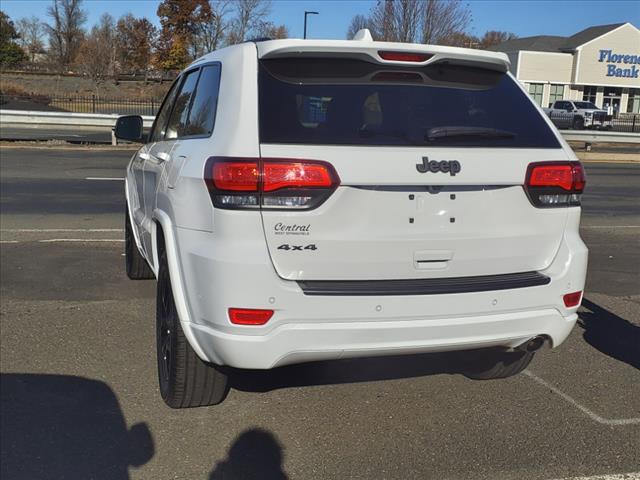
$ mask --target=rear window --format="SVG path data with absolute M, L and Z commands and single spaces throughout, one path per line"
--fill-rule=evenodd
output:
M 552 131 L 527 96 L 508 75 L 477 68 L 440 64 L 423 67 L 400 67 L 376 64 L 361 60 L 312 58 L 302 59 L 284 58 L 260 61 L 259 85 L 260 111 L 260 138 L 262 143 L 295 144 L 446 146 L 530 148 L 560 148 L 559 144 Z

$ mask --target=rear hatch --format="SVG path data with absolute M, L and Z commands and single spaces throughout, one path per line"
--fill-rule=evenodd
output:
M 264 233 L 275 271 L 283 278 L 293 280 L 372 280 L 478 276 L 538 271 L 550 265 L 562 240 L 566 219 L 565 208 L 535 208 L 522 188 L 529 163 L 568 159 L 548 124 L 512 77 L 498 70 L 443 62 L 412 65 L 407 62 L 381 63 L 362 55 L 356 58 L 329 57 L 315 51 L 313 58 L 302 55 L 259 60 L 260 145 L 263 162 L 285 159 L 318 160 L 332 165 L 340 185 L 307 210 L 283 203 L 278 208 L 262 209 Z

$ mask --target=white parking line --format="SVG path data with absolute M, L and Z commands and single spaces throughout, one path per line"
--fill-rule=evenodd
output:
M 0 240 L 0 244 L 2 244 L 9 243 L 7 244 L 19 243 L 18 241 L 14 240 Z
M 84 179 L 88 180 L 101 181 L 124 181 L 125 179 L 126 178 L 112 177 L 87 177 Z
M 124 239 L 91 239 L 63 238 L 58 239 L 50 239 L 38 240 L 39 243 L 45 243 L 66 242 L 124 242 Z
M 608 419 L 601 417 L 579 403 L 571 397 L 557 388 L 547 382 L 543 379 L 537 376 L 528 370 L 524 370 L 523 373 L 539 384 L 549 389 L 571 404 L 590 418 L 598 423 L 606 425 L 625 425 L 640 424 L 640 418 L 614 419 Z M 597 477 L 589 477 L 592 478 L 599 478 Z
M 573 477 L 561 479 L 558 480 L 640 480 L 640 472 L 631 472 L 624 474 L 608 474 L 591 476 Z

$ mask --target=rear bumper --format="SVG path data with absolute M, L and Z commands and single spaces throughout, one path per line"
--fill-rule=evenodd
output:
M 549 283 L 533 287 L 465 293 L 425 295 L 351 296 L 305 295 L 298 283 L 281 279 L 272 267 L 259 222 L 243 222 L 244 234 L 225 239 L 206 232 L 175 228 L 175 250 L 180 270 L 179 276 L 172 271 L 172 282 L 181 281 L 183 296 L 175 302 L 186 306 L 180 315 L 181 324 L 194 349 L 203 360 L 239 368 L 267 369 L 283 365 L 308 361 L 353 357 L 461 350 L 500 346 L 514 347 L 537 335 L 547 336 L 552 346 L 558 346 L 566 339 L 577 319 L 576 308 L 565 309 L 562 299 L 563 294 L 584 290 L 587 262 L 587 249 L 578 234 L 579 208 L 569 218 L 565 235 L 553 262 L 541 273 L 551 279 Z M 273 309 L 275 313 L 266 326 L 238 326 L 230 323 L 227 313 L 229 307 Z
M 556 342 L 565 339 L 575 323 L 577 314 L 562 317 L 556 310 L 543 310 L 471 317 L 405 320 L 371 318 L 365 321 L 309 323 L 302 322 L 285 324 L 264 335 L 241 335 L 226 333 L 214 328 L 192 324 L 193 334 L 209 358 L 219 363 L 241 368 L 266 369 L 300 362 L 346 358 L 462 350 L 500 346 L 515 347 L 538 335 L 544 335 Z

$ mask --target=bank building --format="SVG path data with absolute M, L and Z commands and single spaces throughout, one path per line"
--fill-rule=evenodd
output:
M 613 114 L 630 113 L 640 113 L 640 30 L 630 22 L 608 25 L 592 26 L 569 37 L 545 35 L 514 39 L 495 46 L 491 50 L 507 53 L 511 63 L 511 72 L 525 87 L 534 100 L 542 107 L 547 107 L 557 100 L 576 100 L 589 101 Z

